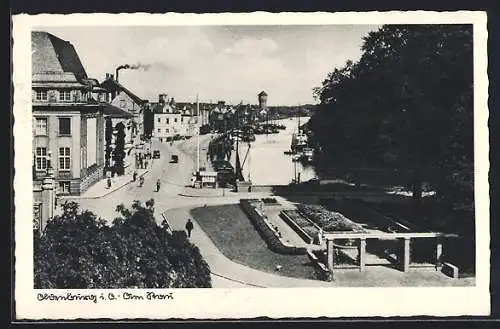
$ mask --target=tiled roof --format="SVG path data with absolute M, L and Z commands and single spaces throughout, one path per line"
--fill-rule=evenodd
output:
M 35 82 L 78 82 L 78 80 L 73 72 L 45 72 L 43 73 L 33 73 L 32 76 L 32 81 Z
M 32 85 L 33 88 L 42 88 L 46 89 L 51 88 L 62 88 L 83 89 L 88 89 L 88 87 L 78 82 L 33 82 Z
M 104 115 L 107 116 L 114 118 L 131 118 L 135 116 L 129 112 L 115 106 L 105 103 L 102 105 L 103 109 Z
M 69 75 L 65 75 L 64 73 L 73 73 L 76 79 L 84 79 L 88 77 L 78 55 L 75 49 L 71 43 L 61 39 L 49 33 L 41 31 L 32 31 L 32 73 L 34 76 L 41 73 L 46 74 L 48 73 L 53 74 L 53 78 L 59 77 L 56 75 L 61 73 L 60 77 L 64 80 L 69 78 Z
M 124 92 L 131 98 L 132 98 L 135 103 L 141 105 L 145 103 L 147 101 L 142 99 L 126 88 L 114 79 L 107 79 L 101 83 L 101 87 L 106 89 L 107 91 L 112 92 Z

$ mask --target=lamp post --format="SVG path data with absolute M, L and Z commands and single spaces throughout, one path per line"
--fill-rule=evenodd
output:
M 53 177 L 54 175 L 54 171 L 52 167 L 52 152 L 49 150 L 47 153 L 47 169 L 46 176 L 49 177 Z
M 55 184 L 54 171 L 52 167 L 52 152 L 48 150 L 46 160 L 47 158 L 47 169 L 46 174 L 43 180 L 42 187 L 42 197 L 45 204 L 46 205 L 47 219 L 51 219 L 54 215 L 55 208 L 57 200 L 56 201 Z

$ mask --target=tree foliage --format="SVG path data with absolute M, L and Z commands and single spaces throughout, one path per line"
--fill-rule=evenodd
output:
M 143 121 L 144 132 L 144 136 L 147 138 L 151 138 L 154 127 L 154 117 L 153 113 L 150 108 L 145 108 L 143 112 L 143 117 L 144 123 Z
M 469 171 L 473 163 L 473 78 L 472 25 L 386 25 L 374 32 L 370 32 L 364 39 L 361 59 L 355 63 L 351 61 L 329 73 L 322 86 L 314 89 L 315 96 L 320 102 L 320 110 L 311 118 L 310 125 L 316 139 L 332 160 L 350 167 L 377 167 L 407 170 L 411 173 L 412 184 L 415 198 L 420 199 L 422 181 L 432 182 L 443 198 L 451 190 L 450 185 L 459 172 Z
M 62 205 L 64 213 L 48 222 L 43 235 L 35 240 L 34 267 L 35 268 L 35 288 L 70 288 L 74 289 L 107 288 L 156 288 L 211 287 L 210 271 L 208 265 L 203 259 L 197 247 L 190 243 L 183 231 L 169 232 L 165 226 L 156 224 L 153 214 L 154 201 L 149 199 L 144 206 L 135 200 L 130 210 L 121 204 L 116 208 L 120 215 L 109 225 L 90 211 L 79 211 L 79 205 L 74 202 L 67 202 Z
M 112 122 L 110 118 L 107 118 L 105 122 L 105 170 L 107 170 L 110 166 L 110 162 L 112 150 L 112 145 L 111 147 L 112 141 L 113 131 Z
M 119 175 L 124 175 L 124 169 L 125 147 L 125 126 L 122 122 L 118 122 L 116 126 L 117 131 L 115 144 L 115 148 L 113 154 L 114 166 L 115 172 Z

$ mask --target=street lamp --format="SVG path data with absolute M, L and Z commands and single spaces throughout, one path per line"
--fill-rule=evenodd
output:
M 49 177 L 53 177 L 54 171 L 52 165 L 52 151 L 49 150 L 47 153 L 46 159 L 47 161 L 47 167 L 46 176 Z

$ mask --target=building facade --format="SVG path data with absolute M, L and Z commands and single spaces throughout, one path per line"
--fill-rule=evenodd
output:
M 136 95 L 117 81 L 115 79 L 113 75 L 108 73 L 105 80 L 101 83 L 101 87 L 106 90 L 106 99 L 112 105 L 117 107 L 132 114 L 134 116 L 130 119 L 125 120 L 123 119 L 118 119 L 114 120 L 114 126 L 119 122 L 125 123 L 126 131 L 126 139 L 127 143 L 135 143 L 135 138 L 145 133 L 143 125 L 144 119 L 143 115 L 146 104 L 147 106 L 147 101 L 142 99 Z
M 48 33 L 47 32 L 32 32 L 32 136 L 34 222 L 38 222 L 37 227 L 42 230 L 47 220 L 53 215 L 57 195 L 79 195 L 104 176 L 104 128 L 105 118 L 127 115 L 123 111 L 105 102 L 105 94 L 95 79 L 88 78 L 74 47 L 68 42 Z
M 184 137 L 190 137 L 196 134 L 198 128 L 197 124 L 198 122 L 198 118 L 193 112 L 192 108 L 185 106 L 177 106 L 173 100 L 174 99 L 168 100 L 166 94 L 159 94 L 159 102 L 152 105 L 154 120 L 153 138 L 161 142 L 165 142 L 171 139 L 175 136 Z

